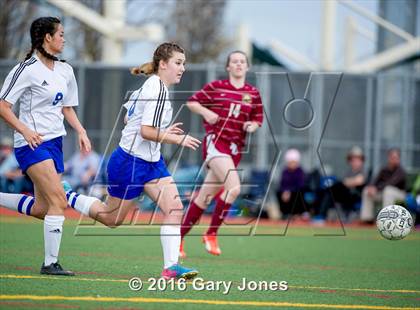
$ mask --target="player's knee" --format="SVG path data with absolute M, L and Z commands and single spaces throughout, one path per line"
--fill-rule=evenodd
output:
M 183 206 L 181 202 L 180 201 L 178 205 L 177 203 L 174 207 L 172 207 L 169 213 L 172 215 L 177 216 L 178 216 L 182 217 L 183 215 Z
M 113 229 L 116 228 L 122 224 L 122 221 L 118 221 L 110 219 L 108 220 L 106 220 L 102 223 L 105 225 L 109 228 Z
M 68 203 L 66 197 L 63 195 L 59 195 L 61 196 L 57 197 L 57 206 L 61 209 L 65 210 L 67 207 Z
M 59 208 L 64 210 L 67 206 L 68 203 L 65 195 L 61 189 L 53 189 L 49 195 L 48 199 L 53 207 L 55 208 Z
M 210 195 L 204 196 L 206 195 L 200 195 L 200 194 L 194 199 L 194 203 L 198 205 L 200 207 L 207 208 L 210 203 L 211 203 L 214 196 Z
M 109 214 L 103 218 L 101 222 L 105 225 L 110 228 L 115 228 L 122 225 L 124 220 L 124 219 L 113 214 Z
M 119 217 L 115 219 L 114 220 L 115 227 L 121 226 L 123 224 L 124 220 L 124 218 L 120 217 Z
M 232 200 L 236 199 L 240 194 L 241 188 L 240 186 L 236 186 L 234 187 L 230 189 L 229 188 L 228 195 L 231 200 Z
M 179 200 L 180 201 L 176 201 L 169 209 L 163 210 L 165 216 L 170 216 L 171 218 L 175 218 L 182 219 L 183 215 L 183 205 L 181 201 Z

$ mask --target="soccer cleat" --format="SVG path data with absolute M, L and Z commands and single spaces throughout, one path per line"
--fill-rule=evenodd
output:
M 183 259 L 187 257 L 186 252 L 184 250 L 184 240 L 181 240 L 179 255 L 179 257 Z
M 61 265 L 58 262 L 54 263 L 53 263 L 47 266 L 44 265 L 44 262 L 41 267 L 40 274 L 53 275 L 69 276 L 73 276 L 76 274 L 73 272 L 68 270 L 64 270 Z
M 61 181 L 62 186 L 66 194 L 67 193 L 69 192 L 73 190 L 72 189 L 71 185 L 68 182 L 63 180 L 64 181 Z
M 198 271 L 194 269 L 181 266 L 180 264 L 175 264 L 170 267 L 163 270 L 161 275 L 163 278 L 167 280 L 176 278 L 191 279 L 198 275 Z
M 204 235 L 202 240 L 208 253 L 212 254 L 217 256 L 221 254 L 221 250 L 218 244 L 217 236 L 215 235 Z

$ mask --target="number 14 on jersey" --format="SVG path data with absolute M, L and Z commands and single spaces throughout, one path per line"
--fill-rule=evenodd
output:
M 227 116 L 231 117 L 233 115 L 236 119 L 240 114 L 241 104 L 239 104 L 231 103 L 230 106 L 229 115 Z

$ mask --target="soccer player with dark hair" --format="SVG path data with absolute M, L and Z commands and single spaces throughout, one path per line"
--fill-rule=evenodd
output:
M 74 276 L 72 271 L 64 270 L 58 262 L 58 257 L 64 221 L 64 211 L 67 206 L 66 197 L 60 182 L 64 169 L 62 145 L 63 138 L 66 134 L 63 118 L 78 132 L 79 145 L 82 152 L 87 153 L 91 151 L 91 145 L 85 130 L 79 121 L 73 107 L 78 105 L 78 91 L 76 81 L 72 67 L 64 61 L 58 59 L 56 55 L 62 53 L 64 46 L 64 29 L 59 19 L 55 17 L 42 17 L 33 21 L 30 28 L 31 48 L 24 61 L 14 67 L 8 75 L 0 93 L 0 117 L 15 130 L 14 139 L 14 150 L 16 158 L 22 171 L 28 175 L 34 184 L 35 197 L 19 194 L 0 193 L 0 205 L 27 215 L 33 216 L 44 220 L 44 234 L 45 256 L 41 269 L 41 274 Z M 12 106 L 19 102 L 19 118 L 13 113 Z

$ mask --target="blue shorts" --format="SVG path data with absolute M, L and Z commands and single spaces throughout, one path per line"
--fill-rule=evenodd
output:
M 121 147 L 118 147 L 112 154 L 109 160 L 107 168 L 108 178 L 108 192 L 111 196 L 126 200 L 130 200 L 140 196 L 143 191 L 145 184 L 155 179 L 167 177 L 171 175 L 168 170 L 162 156 L 158 162 L 149 162 L 126 153 Z
M 44 142 L 33 150 L 28 145 L 20 147 L 14 149 L 15 156 L 24 174 L 28 168 L 33 165 L 37 163 L 41 162 L 45 160 L 52 159 L 54 163 L 56 171 L 60 174 L 64 172 L 64 161 L 62 147 L 62 136 L 55 138 Z

